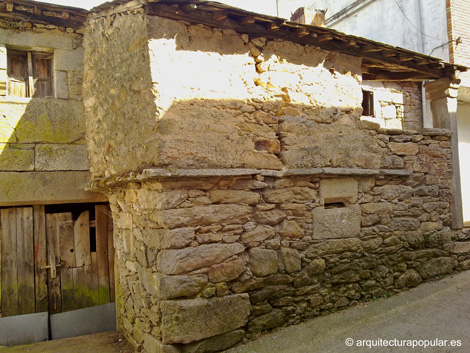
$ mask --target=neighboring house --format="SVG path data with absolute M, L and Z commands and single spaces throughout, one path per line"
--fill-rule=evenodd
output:
M 468 9 L 470 5 L 469 0 L 415 0 L 411 1 L 399 0 L 320 0 L 316 2 L 312 0 L 313 6 L 320 5 L 328 9 L 326 19 L 326 26 L 345 32 L 401 47 L 439 58 L 452 63 L 470 66 L 470 15 Z M 470 225 L 470 185 L 464 181 L 470 179 L 470 161 L 467 157 L 470 152 L 470 74 L 463 73 L 459 76 L 462 81 L 459 88 L 457 115 L 458 119 L 459 159 L 464 221 Z M 425 111 L 425 126 L 432 127 L 432 114 L 429 107 Z M 381 105 L 380 98 L 375 97 L 376 106 Z M 376 110 L 375 114 L 379 116 L 381 112 Z M 394 116 L 392 111 L 388 116 Z
M 453 166 L 458 147 L 447 122 L 454 121 L 456 74 L 467 69 L 418 53 L 320 27 L 304 25 L 207 1 L 115 1 L 97 7 L 70 32 L 66 23 L 82 12 L 62 6 L 36 10 L 36 3 L 12 1 L 0 14 L 9 19 L 33 18 L 43 25 L 53 12 L 61 24 L 37 35 L 22 27 L 8 33 L 8 37 L 25 39 L 5 49 L 33 51 L 17 61 L 34 64 L 34 55 L 53 55 L 54 76 L 31 74 L 42 92 L 57 96 L 60 72 L 76 69 L 57 66 L 55 40 L 47 45 L 31 42 L 49 30 L 61 36 L 76 38 L 70 52 L 83 46 L 83 103 L 86 126 L 70 130 L 80 135 L 61 144 L 87 145 L 89 166 L 74 172 L 86 174 L 87 189 L 105 194 L 101 200 L 94 194 L 72 198 L 42 197 L 38 202 L 27 193 L 2 209 L 2 239 L 17 239 L 31 245 L 25 252 L 40 251 L 43 260 L 53 255 L 62 289 L 51 286 L 48 305 L 40 307 L 53 313 L 59 304 L 67 311 L 71 302 L 101 303 L 111 300 L 115 278 L 117 326 L 134 346 L 146 352 L 216 352 L 278 326 L 291 324 L 378 297 L 387 296 L 450 273 L 470 268 L 470 230 L 457 227 L 460 217 L 455 186 L 458 175 Z M 375 98 L 361 85 L 366 78 L 371 86 L 383 88 L 381 100 L 396 112 L 395 122 L 371 122 Z M 2 249 L 2 308 L 12 302 L 3 283 L 24 270 L 25 266 L 12 267 L 12 257 Z M 423 128 L 421 83 L 428 79 L 432 105 L 434 128 Z M 21 212 L 14 205 L 33 205 L 33 211 L 42 209 L 26 232 Z M 52 104 L 82 103 L 81 99 L 23 98 L 27 104 Z M 82 276 L 91 272 L 97 263 L 98 300 Z M 28 233 L 31 241 L 45 233 L 53 235 L 47 248 L 17 236 Z M 113 222 L 113 235 L 102 204 L 95 206 L 94 202 L 109 200 Z M 52 144 L 50 134 L 39 142 L 5 141 L 10 144 Z M 15 77 L 14 92 L 26 92 L 27 83 Z M 46 122 L 53 109 L 34 110 Z M 22 119 L 12 125 L 19 140 Z M 26 268 L 40 273 L 41 266 L 35 261 Z M 25 18 L 20 16 L 27 6 L 34 7 Z M 83 239 L 90 239 L 83 257 Z M 39 169 L 23 172 L 41 176 Z M 100 321 L 91 312 L 89 322 Z M 6 195 L 12 186 L 2 186 Z M 35 189 L 50 190 L 48 184 Z M 53 153 L 45 161 L 55 161 Z M 15 253 L 23 255 L 23 246 Z
M 20 0 L 21 1 L 0 1 L 0 232 L 1 236 L 0 249 L 0 317 L 47 312 L 54 314 L 110 302 L 114 298 L 113 275 L 108 276 L 108 215 L 105 196 L 83 190 L 89 180 L 84 109 L 82 99 L 83 67 L 83 25 L 88 12 L 84 10 Z M 19 319 L 14 321 L 0 320 L 0 344 L 16 342 L 26 324 L 41 331 L 41 337 L 48 337 L 47 316 L 38 314 L 27 319 L 28 323 Z M 61 336 L 52 324 L 52 337 Z M 111 241 L 109 255 L 113 254 Z M 102 249 L 104 236 L 106 248 Z M 16 327 L 17 336 L 11 332 Z

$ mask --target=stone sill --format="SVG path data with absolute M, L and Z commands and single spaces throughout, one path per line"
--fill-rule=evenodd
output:
M 243 168 L 223 169 L 166 169 L 160 168 L 146 169 L 141 173 L 123 177 L 114 177 L 92 180 L 87 188 L 89 190 L 95 190 L 124 184 L 134 182 L 139 182 L 157 180 L 164 178 L 196 178 L 219 177 L 230 177 L 259 175 L 280 178 L 288 176 L 379 176 L 385 176 L 408 177 L 412 175 L 412 171 L 404 169 L 372 169 L 350 168 L 327 168 L 320 168 L 290 169 L 280 170 L 256 169 Z

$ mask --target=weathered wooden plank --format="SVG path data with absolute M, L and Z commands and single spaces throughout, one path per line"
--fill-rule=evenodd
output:
M 44 312 L 48 310 L 47 293 L 47 270 L 41 269 L 41 267 L 47 265 L 46 236 L 46 227 L 45 208 L 42 204 L 37 206 L 33 206 L 34 218 L 34 243 L 35 275 L 35 290 L 36 312 Z
M 108 238 L 107 223 L 108 213 L 106 205 L 95 205 L 96 229 L 96 252 L 98 271 L 99 300 L 99 304 L 105 304 L 110 302 L 109 276 L 108 253 Z
M 28 97 L 33 97 L 34 95 L 35 88 L 34 87 L 33 73 L 32 58 L 32 54 L 29 50 L 27 53 L 28 65 L 28 82 L 29 92 Z
M 8 62 L 8 96 L 28 97 L 28 77 L 27 56 L 25 52 L 9 51 L 9 54 L 7 58 Z
M 86 265 L 91 265 L 90 244 L 90 233 L 89 210 L 81 213 L 74 225 L 75 256 L 76 267 L 80 267 Z
M 57 230 L 59 243 L 60 259 L 60 284 L 62 304 L 62 312 L 75 309 L 74 287 L 73 276 L 73 267 L 75 267 L 75 263 L 74 226 L 71 213 L 62 213 L 58 215 Z
M 114 267 L 115 259 L 115 254 L 113 238 L 113 221 L 112 217 L 107 217 L 108 244 L 108 259 L 109 277 L 110 299 L 111 303 L 115 301 L 115 265 Z M 109 205 L 107 208 L 108 215 L 111 215 L 111 211 Z
M 75 309 L 87 308 L 86 284 L 86 271 L 85 266 L 73 268 L 73 281 L 74 291 Z
M 72 214 L 68 212 L 66 213 L 58 213 L 54 215 L 55 224 L 53 225 L 54 229 L 53 240 L 53 246 L 56 263 L 61 265 L 57 269 L 57 277 L 53 281 L 54 287 L 49 295 L 54 308 L 51 312 L 51 305 L 49 312 L 56 313 L 66 310 L 63 305 L 64 301 L 63 294 L 66 293 L 68 297 L 65 300 L 67 306 L 70 306 L 70 294 L 73 298 L 73 280 L 69 280 L 72 275 L 68 269 L 71 262 L 75 263 L 75 258 L 74 254 L 70 252 L 70 245 L 74 243 L 73 238 L 73 227 Z M 64 285 L 65 292 L 63 289 Z
M 99 294 L 98 273 L 97 256 L 96 252 L 91 252 L 91 265 L 85 265 L 86 287 L 86 291 L 87 307 L 91 307 L 94 306 L 99 305 Z
M 61 290 L 62 306 L 62 312 L 73 310 L 76 308 L 75 301 L 74 287 L 74 283 L 73 272 L 74 268 L 61 268 L 60 271 Z
M 23 207 L 21 208 L 17 208 L 17 245 L 18 281 L 18 297 L 19 301 L 18 310 L 18 314 L 27 314 L 35 312 L 35 289 L 34 266 L 34 255 L 33 220 L 33 207 Z
M 59 240 L 60 261 L 61 261 L 62 268 L 66 268 L 75 267 L 76 262 L 75 258 L 74 231 L 74 223 L 72 219 L 72 215 L 70 213 L 70 219 L 59 221 L 57 225 L 57 229 Z
M 17 271 L 17 239 L 16 235 L 17 231 L 16 216 L 16 208 L 11 208 L 7 209 L 1 209 L 2 243 L 2 259 L 1 274 L 2 306 L 2 317 L 9 316 L 18 315 L 18 294 Z
M 60 254 L 59 247 L 59 242 L 57 228 L 58 218 L 58 214 L 46 214 L 46 236 L 47 248 L 48 260 L 47 258 L 48 265 L 51 265 L 51 258 L 54 258 L 56 263 L 60 263 L 59 260 L 58 254 Z M 62 303 L 61 298 L 60 279 L 59 275 L 52 279 L 51 273 L 51 269 L 47 270 L 48 286 L 48 302 L 49 314 L 57 313 L 61 312 Z

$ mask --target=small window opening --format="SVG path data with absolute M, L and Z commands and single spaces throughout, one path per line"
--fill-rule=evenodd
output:
M 374 116 L 374 105 L 373 92 L 364 90 L 362 90 L 363 95 L 363 99 L 362 104 L 363 111 L 362 115 L 365 116 Z
M 7 50 L 8 96 L 25 97 L 34 97 L 41 98 L 53 96 L 53 91 L 52 62 L 53 54 L 42 52 Z
M 346 207 L 346 205 L 342 202 L 325 202 L 324 207 L 325 209 L 340 208 Z

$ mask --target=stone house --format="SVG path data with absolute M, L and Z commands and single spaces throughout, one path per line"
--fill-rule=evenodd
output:
M 116 1 L 101 5 L 90 12 L 84 25 L 83 98 L 90 177 L 87 190 L 105 194 L 112 210 L 116 298 L 117 326 L 134 346 L 147 352 L 217 352 L 262 332 L 344 308 L 372 298 L 388 296 L 442 275 L 470 268 L 470 233 L 458 227 L 455 159 L 456 140 L 448 123 L 455 120 L 453 88 L 459 72 L 467 69 L 420 54 L 325 28 L 304 25 L 205 1 Z M 389 98 L 403 109 L 403 124 L 390 130 L 368 120 L 362 113 L 370 109 L 361 84 L 364 79 L 395 87 L 396 93 Z M 432 80 L 435 126 L 424 129 L 420 108 L 421 81 Z M 68 219 L 56 229 L 71 225 Z
M 104 195 L 83 190 L 90 178 L 85 137 L 85 119 L 82 95 L 83 71 L 83 25 L 88 12 L 84 10 L 20 0 L 0 2 L 0 263 L 0 345 L 26 342 L 31 336 L 38 340 L 61 336 L 54 321 L 61 318 L 62 312 L 89 307 L 114 301 L 112 241 L 108 252 L 108 232 L 112 227 L 107 209 L 107 199 Z M 48 333 L 48 310 L 52 317 L 52 332 Z
M 468 0 L 430 0 L 424 1 L 420 0 L 406 1 L 401 0 L 394 2 L 383 0 L 362 0 L 358 1 L 348 0 L 311 0 L 310 4 L 328 9 L 326 21 L 327 26 L 346 33 L 368 38 L 440 58 L 445 61 L 466 66 L 470 65 L 470 19 L 468 15 Z M 461 176 L 461 188 L 463 216 L 463 221 L 470 224 L 470 186 L 463 181 L 470 177 L 470 163 L 466 157 L 470 151 L 470 76 L 467 72 L 460 75 L 460 85 L 457 92 L 457 123 L 456 130 L 459 136 L 459 169 Z M 401 113 L 393 109 L 384 99 L 384 85 L 377 83 L 365 82 L 364 88 L 374 94 L 375 110 L 371 116 L 373 120 L 380 121 L 385 118 L 383 122 L 390 125 L 397 122 L 395 117 Z M 425 127 L 431 127 L 433 118 L 429 102 L 423 109 Z M 426 90 L 423 83 L 423 97 L 426 97 Z M 380 26 L 375 25 L 380 22 Z

